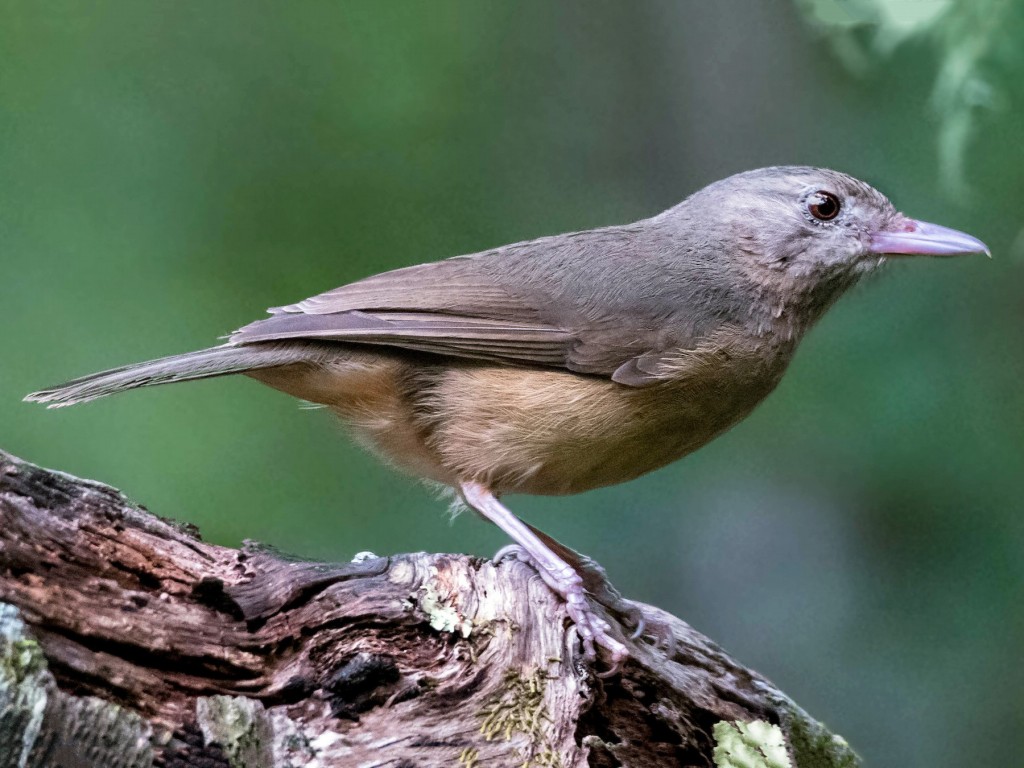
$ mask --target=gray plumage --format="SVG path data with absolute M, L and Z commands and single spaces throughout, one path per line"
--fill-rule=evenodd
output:
M 100 372 L 72 380 L 57 387 L 41 390 L 26 396 L 25 400 L 47 404 L 51 409 L 89 401 L 135 388 L 228 375 L 299 362 L 309 357 L 309 347 L 274 344 L 241 347 L 227 344 L 216 347 L 157 359 Z
M 658 216 L 627 225 L 548 237 L 376 275 L 288 306 L 270 309 L 272 316 L 236 330 L 226 345 L 98 373 L 29 395 L 26 399 L 55 406 L 68 405 L 139 387 L 238 373 L 293 362 L 306 351 L 286 345 L 293 339 L 393 347 L 445 357 L 477 359 L 515 365 L 541 366 L 606 377 L 627 386 L 647 386 L 661 381 L 660 362 L 666 355 L 695 347 L 723 327 L 739 327 L 753 335 L 777 333 L 799 336 L 858 277 L 881 262 L 881 258 L 846 258 L 863 245 L 871 227 L 881 227 L 898 215 L 884 196 L 862 182 L 837 172 L 801 167 L 775 167 L 737 175 L 711 185 Z M 793 204 L 794 193 L 825 186 L 838 191 L 858 216 L 833 229 L 820 226 Z

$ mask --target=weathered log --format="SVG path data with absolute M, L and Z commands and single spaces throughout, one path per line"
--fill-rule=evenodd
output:
M 668 623 L 676 638 L 671 651 L 646 640 L 631 642 L 631 658 L 619 673 L 603 679 L 582 655 L 560 604 L 528 565 L 512 559 L 496 563 L 460 555 L 412 554 L 381 557 L 365 554 L 346 564 L 300 562 L 250 544 L 237 551 L 204 543 L 193 528 L 155 517 L 110 487 L 42 469 L 0 452 L 0 766 L 132 767 L 243 766 L 252 768 L 370 766 L 527 766 L 855 766 L 858 760 L 843 740 L 827 731 L 760 675 L 740 665 L 687 624 L 650 606 L 636 604 L 650 623 Z

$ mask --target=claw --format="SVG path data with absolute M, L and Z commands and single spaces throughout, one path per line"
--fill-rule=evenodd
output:
M 521 546 L 517 544 L 508 544 L 497 551 L 490 560 L 495 566 L 507 558 L 514 558 L 520 561 L 529 562 L 529 557 Z
M 595 676 L 600 679 L 606 679 L 614 677 L 620 674 L 624 665 L 624 659 L 614 659 L 613 657 L 612 663 L 608 670 L 601 672 L 594 672 Z
M 646 622 L 641 612 L 637 611 L 636 626 L 630 637 L 631 640 L 637 640 L 641 638 L 646 627 Z

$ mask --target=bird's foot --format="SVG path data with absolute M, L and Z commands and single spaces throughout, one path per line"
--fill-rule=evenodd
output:
M 603 567 L 590 557 L 576 553 L 573 567 L 581 578 L 581 584 L 584 594 L 603 608 L 624 628 L 630 628 L 629 639 L 636 640 L 645 637 L 650 639 L 656 647 L 661 648 L 670 656 L 675 652 L 675 637 L 670 624 L 666 621 L 645 614 L 640 604 L 626 599 L 611 583 Z M 513 558 L 526 563 L 539 572 L 543 570 L 522 546 L 510 544 L 498 550 L 493 559 L 496 564 L 507 558 Z
M 629 655 L 628 648 L 621 640 L 614 636 L 612 624 L 604 618 L 590 601 L 581 576 L 568 566 L 556 571 L 535 564 L 538 573 L 548 586 L 565 601 L 568 617 L 574 625 L 583 647 L 584 657 L 588 660 L 596 660 L 598 648 L 605 649 L 611 662 L 611 668 L 601 676 L 617 674 Z
M 574 565 L 577 571 L 581 574 L 585 588 L 595 601 L 601 605 L 624 626 L 633 628 L 629 639 L 636 640 L 646 637 L 651 639 L 656 647 L 663 648 L 670 657 L 675 651 L 675 638 L 670 623 L 644 612 L 642 605 L 623 597 L 610 581 L 603 567 L 590 557 L 578 554 L 578 558 Z
M 513 544 L 502 548 L 494 557 L 495 563 L 512 556 L 535 569 L 547 586 L 564 600 L 568 616 L 574 625 L 584 651 L 585 659 L 595 660 L 599 648 L 607 651 L 612 667 L 600 676 L 607 676 L 617 673 L 629 655 L 627 646 L 613 634 L 613 625 L 598 612 L 588 598 L 588 591 L 585 587 L 584 578 L 570 566 L 563 563 L 559 569 L 549 568 L 533 559 L 524 548 Z M 598 605 L 604 605 L 598 600 Z

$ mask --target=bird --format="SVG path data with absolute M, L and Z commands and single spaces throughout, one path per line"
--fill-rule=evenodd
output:
M 840 295 L 892 258 L 917 255 L 937 257 L 990 252 L 983 242 L 957 230 L 909 218 L 871 185 L 839 171 L 803 166 L 776 166 L 738 173 L 704 187 L 664 212 L 633 223 L 550 236 L 377 274 L 269 311 L 269 317 L 245 325 L 217 346 L 104 371 L 30 394 L 25 399 L 57 408 L 140 387 L 239 374 L 336 413 L 357 441 L 400 470 L 453 491 L 457 499 L 505 532 L 564 604 L 588 660 L 605 653 L 614 667 L 628 658 L 628 647 L 596 605 L 575 553 L 518 518 L 500 499 L 505 494 L 565 495 L 631 480 L 695 451 L 743 419 L 778 385 L 801 340 Z

